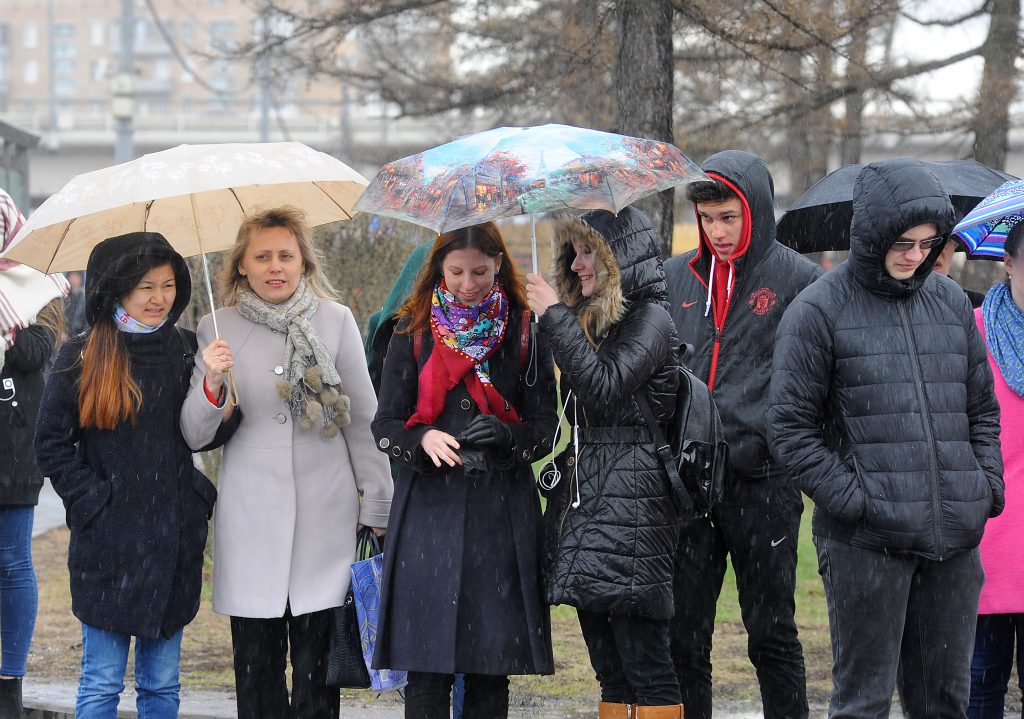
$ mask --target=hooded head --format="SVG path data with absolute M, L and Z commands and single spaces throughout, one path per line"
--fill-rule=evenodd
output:
M 592 340 L 605 337 L 609 329 L 622 318 L 628 304 L 649 301 L 667 305 L 667 291 L 659 244 L 649 219 L 641 210 L 628 206 L 617 215 L 604 210 L 595 210 L 578 217 L 563 217 L 555 220 L 551 274 L 559 299 L 573 311 Z M 591 248 L 594 258 L 596 278 L 593 293 L 584 298 L 581 280 L 572 267 L 576 254 L 573 242 L 581 242 Z
M 769 248 L 775 237 L 774 188 L 772 177 L 764 161 L 754 154 L 735 150 L 728 150 L 711 155 L 702 165 L 702 170 L 713 180 L 724 185 L 739 198 L 743 226 L 739 242 L 729 261 L 749 265 L 755 264 Z M 694 265 L 706 269 L 710 264 L 711 257 L 714 251 L 703 225 L 698 207 L 697 221 L 700 241 Z M 688 197 L 708 182 L 692 183 L 687 192 Z
M 935 225 L 937 235 L 947 237 L 955 223 L 955 211 L 946 192 L 925 164 L 913 158 L 895 158 L 865 165 L 856 178 L 853 195 L 853 216 L 851 224 L 850 266 L 860 282 L 873 292 L 890 297 L 901 297 L 915 293 L 928 277 L 945 244 L 941 242 L 929 250 L 925 258 L 908 279 L 895 279 L 886 268 L 886 258 L 894 242 L 906 232 L 923 225 Z
M 182 257 L 160 233 L 137 232 L 106 239 L 94 247 L 90 255 L 87 266 L 85 315 L 90 327 L 103 317 L 112 318 L 115 304 L 132 291 L 147 272 L 162 265 L 170 264 L 175 275 L 176 295 L 171 309 L 167 316 L 167 324 L 173 325 L 181 315 L 190 300 L 191 282 L 187 266 Z

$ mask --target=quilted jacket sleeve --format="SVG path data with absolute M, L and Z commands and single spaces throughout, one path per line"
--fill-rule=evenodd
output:
M 566 305 L 559 303 L 549 307 L 541 318 L 540 323 L 549 340 L 556 364 L 568 378 L 588 412 L 594 412 L 596 416 L 606 416 L 610 408 L 621 408 L 632 403 L 632 397 L 659 370 L 664 367 L 671 354 L 671 340 L 674 330 L 670 316 L 659 304 L 643 304 L 631 309 L 621 321 L 613 336 L 603 341 L 598 350 L 588 341 L 579 322 Z
M 989 483 L 993 500 L 990 516 L 995 517 L 1003 511 L 1005 500 L 1002 456 L 1000 446 L 1000 409 L 995 394 L 994 381 L 987 355 L 987 349 L 975 322 L 969 299 L 962 292 L 962 306 L 958 314 L 963 318 L 968 345 L 967 410 L 972 450 Z
M 866 504 L 863 488 L 857 478 L 855 466 L 850 466 L 825 444 L 823 430 L 827 403 L 832 380 L 834 353 L 830 323 L 821 310 L 810 302 L 798 298 L 785 313 L 777 332 L 774 350 L 768 414 L 769 444 L 774 457 L 818 507 L 840 521 L 854 523 L 863 517 Z

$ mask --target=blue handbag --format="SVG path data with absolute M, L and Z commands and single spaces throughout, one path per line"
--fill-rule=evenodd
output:
M 407 685 L 407 671 L 384 669 L 372 669 L 371 664 L 376 645 L 381 605 L 381 581 L 383 566 L 383 557 L 376 537 L 370 532 L 365 532 L 360 535 L 358 542 L 375 550 L 369 558 L 352 564 L 352 577 L 351 588 L 354 599 L 364 660 L 369 673 L 371 688 L 376 691 L 397 690 Z M 367 556 L 366 547 L 358 546 L 356 556 Z

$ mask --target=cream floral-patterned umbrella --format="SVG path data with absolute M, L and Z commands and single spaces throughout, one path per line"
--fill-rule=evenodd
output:
M 46 274 L 85 269 L 92 248 L 106 238 L 139 231 L 160 232 L 182 256 L 203 255 L 205 280 L 211 308 L 215 306 L 205 254 L 231 248 L 244 217 L 287 204 L 303 211 L 310 227 L 351 218 L 355 212 L 352 208 L 369 181 L 339 160 L 297 142 L 272 143 L 185 145 L 146 155 L 129 162 L 77 176 L 45 201 L 31 216 L 0 258 L 18 261 Z
M 339 160 L 297 142 L 274 143 L 185 145 L 146 155 L 129 162 L 76 176 L 47 200 L 30 217 L 1 257 L 23 263 L 46 273 L 85 269 L 91 249 L 105 238 L 138 231 L 161 232 L 183 257 L 230 248 L 244 216 L 287 204 L 305 212 L 308 225 L 314 226 L 352 218 L 354 203 L 369 181 Z M 208 275 L 207 288 L 214 306 Z

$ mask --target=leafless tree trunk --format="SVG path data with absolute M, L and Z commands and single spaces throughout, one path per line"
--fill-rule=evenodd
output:
M 672 34 L 673 7 L 671 0 L 618 0 L 619 53 L 616 89 L 620 114 L 620 132 L 627 135 L 674 142 L 672 113 L 673 107 L 674 64 Z M 669 190 L 636 203 L 649 215 L 661 241 L 663 256 L 671 256 L 672 243 L 674 190 Z
M 983 49 L 984 69 L 972 129 L 974 136 L 974 156 L 976 160 L 991 167 L 1001 169 L 1005 168 L 1008 147 L 1009 117 L 1009 108 L 1016 94 L 1016 80 L 1015 61 L 1020 49 L 1019 33 L 1021 0 L 993 0 L 989 32 Z
M 865 91 L 859 91 L 848 96 L 845 101 L 845 123 L 840 148 L 840 165 L 852 164 L 860 162 L 863 146 L 863 116 L 865 105 Z M 847 69 L 847 77 L 854 82 L 863 82 L 866 74 L 865 66 L 869 27 L 861 26 L 854 31 L 849 48 L 849 61 Z

